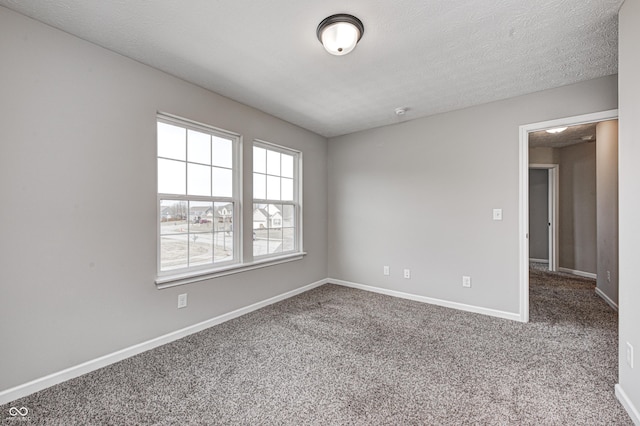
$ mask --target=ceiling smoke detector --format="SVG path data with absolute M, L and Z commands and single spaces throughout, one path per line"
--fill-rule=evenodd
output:
M 405 115 L 408 109 L 409 108 L 407 108 L 400 107 L 395 109 L 395 113 L 397 116 L 401 116 Z

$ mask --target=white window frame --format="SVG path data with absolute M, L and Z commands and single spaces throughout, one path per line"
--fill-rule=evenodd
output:
M 158 113 L 156 117 L 156 123 L 164 123 L 232 140 L 232 167 L 233 185 L 231 197 L 183 195 L 162 193 L 158 192 L 158 161 L 159 157 L 156 151 L 156 173 L 157 211 L 156 215 L 157 225 L 157 275 L 156 284 L 164 284 L 170 282 L 188 280 L 192 277 L 209 275 L 223 272 L 230 269 L 235 268 L 242 264 L 242 236 L 243 232 L 241 203 L 242 197 L 242 135 L 165 113 Z M 226 202 L 233 204 L 232 222 L 233 226 L 233 258 L 229 261 L 162 271 L 161 266 L 161 203 L 164 199 L 189 201 Z M 188 157 L 185 157 L 185 163 L 188 163 Z M 158 142 L 156 133 L 156 150 Z
M 293 181 L 294 186 L 293 191 L 293 201 L 272 200 L 267 198 L 263 199 L 258 199 L 254 196 L 252 200 L 252 217 L 253 213 L 254 204 L 285 204 L 294 206 L 294 218 L 295 222 L 294 233 L 294 249 L 286 252 L 269 253 L 261 255 L 255 255 L 253 251 L 254 246 L 252 243 L 252 254 L 254 259 L 258 261 L 304 255 L 303 244 L 303 206 L 302 197 L 303 193 L 302 170 L 303 165 L 302 152 L 283 146 L 262 140 L 258 139 L 254 139 L 252 147 L 257 147 L 293 156 L 294 160 Z M 252 163 L 252 171 L 251 175 L 252 179 L 255 171 Z M 253 221 L 250 228 L 253 232 Z

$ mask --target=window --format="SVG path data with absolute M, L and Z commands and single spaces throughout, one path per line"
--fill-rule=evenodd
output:
M 301 216 L 300 173 L 301 153 L 283 147 L 255 140 L 253 148 L 253 250 L 254 258 L 287 254 L 301 251 Z
M 233 226 L 239 222 L 239 198 L 240 178 L 238 163 L 240 136 L 203 125 L 165 115 L 158 115 L 157 122 L 158 244 L 158 275 L 177 274 L 198 270 L 212 270 L 240 262 L 239 249 L 239 232 Z

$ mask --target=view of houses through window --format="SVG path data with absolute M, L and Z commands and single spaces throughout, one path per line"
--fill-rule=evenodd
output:
M 161 200 L 161 221 L 160 226 L 161 248 L 161 265 L 163 270 L 197 266 L 223 262 L 233 261 L 233 204 L 225 202 L 215 202 L 168 200 Z
M 253 238 L 254 256 L 294 251 L 295 249 L 295 206 L 287 204 L 268 204 L 254 203 L 253 220 L 254 233 Z

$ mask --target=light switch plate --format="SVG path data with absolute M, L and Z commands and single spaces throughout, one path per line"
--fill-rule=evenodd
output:
M 502 209 L 493 209 L 493 220 L 497 221 L 501 221 L 502 219 Z

